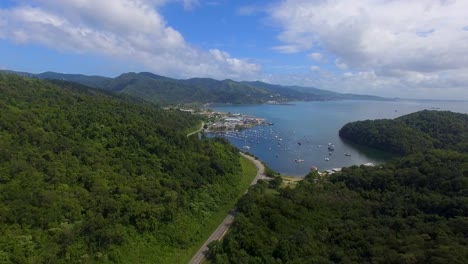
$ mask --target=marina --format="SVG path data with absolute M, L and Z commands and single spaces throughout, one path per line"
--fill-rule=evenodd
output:
M 387 102 L 373 101 L 331 101 L 327 102 L 297 102 L 293 105 L 276 105 L 268 104 L 262 105 L 220 106 L 212 109 L 217 112 L 236 113 L 262 119 L 262 124 L 242 129 L 233 129 L 209 133 L 208 136 L 217 136 L 224 137 L 241 150 L 251 153 L 264 162 L 274 170 L 286 175 L 303 177 L 315 166 L 320 172 L 354 165 L 373 164 L 380 164 L 396 156 L 395 155 L 353 144 L 340 138 L 338 134 L 339 129 L 348 122 L 360 120 L 386 118 L 393 118 L 410 113 L 433 107 L 437 107 L 441 109 L 462 112 L 468 111 L 464 103 L 450 103 L 427 101 L 391 101 Z M 243 149 L 246 145 L 249 149 Z
M 300 142 L 295 140 L 289 135 L 280 131 L 278 127 L 260 125 L 247 129 L 220 131 L 207 133 L 212 137 L 222 137 L 227 139 L 241 150 L 258 155 L 262 155 L 261 159 L 266 161 L 269 166 L 278 171 L 289 175 L 302 176 L 299 174 L 294 174 L 290 171 L 297 170 L 303 170 L 305 176 L 311 168 L 318 168 L 319 171 L 324 171 L 334 169 L 336 164 L 333 160 L 339 160 L 343 157 L 350 158 L 349 149 L 346 149 L 346 154 L 337 156 L 333 154 L 335 151 L 335 144 L 323 142 L 322 144 L 318 144 L 309 136 L 305 135 L 300 138 Z M 280 165 L 283 168 L 288 168 L 288 170 L 278 170 L 276 165 Z M 326 148 L 320 147 L 324 145 L 328 146 Z M 361 165 L 369 161 L 365 160 Z

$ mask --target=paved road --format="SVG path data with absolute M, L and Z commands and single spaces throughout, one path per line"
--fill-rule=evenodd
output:
M 241 152 L 240 154 L 246 158 L 250 160 L 256 165 L 257 169 L 257 174 L 255 178 L 252 182 L 251 185 L 252 185 L 256 184 L 259 179 L 265 179 L 266 177 L 264 173 L 265 171 L 265 167 L 261 161 L 257 160 L 251 156 L 245 154 Z
M 194 131 L 187 134 L 187 138 L 188 137 L 192 135 L 201 131 L 202 129 L 203 131 L 204 123 L 205 122 L 202 122 L 200 128 Z
M 199 250 L 192 258 L 188 264 L 198 264 L 202 262 L 205 258 L 208 249 L 207 245 L 213 241 L 222 239 L 227 232 L 230 226 L 233 222 L 236 211 L 236 208 L 233 208 L 228 214 L 221 224 L 217 228 Z M 257 169 L 257 174 L 255 178 L 250 185 L 256 184 L 259 179 L 264 179 L 265 177 L 264 173 L 265 169 L 264 165 L 259 161 L 254 159 L 254 158 L 243 153 L 239 153 L 243 156 L 250 160 L 256 165 Z

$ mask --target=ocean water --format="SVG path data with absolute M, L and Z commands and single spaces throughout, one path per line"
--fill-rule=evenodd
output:
M 338 134 L 339 129 L 348 122 L 370 119 L 392 118 L 426 109 L 438 109 L 464 113 L 468 113 L 468 102 L 445 101 L 366 101 L 345 100 L 344 101 L 296 102 L 289 105 L 235 105 L 211 106 L 213 110 L 223 112 L 240 113 L 264 118 L 274 124 L 270 126 L 259 126 L 238 132 L 230 132 L 218 135 L 226 138 L 233 144 L 239 148 L 249 148 L 247 151 L 253 154 L 273 169 L 283 174 L 294 176 L 305 176 L 313 166 L 317 167 L 320 171 L 328 169 L 364 164 L 370 162 L 377 164 L 382 163 L 396 156 L 395 155 L 353 144 L 340 138 Z M 335 151 L 328 151 L 328 144 L 333 144 Z

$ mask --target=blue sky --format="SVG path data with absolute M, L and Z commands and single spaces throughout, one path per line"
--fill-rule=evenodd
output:
M 232 0 L 121 0 L 104 1 L 82 0 L 4 0 L 0 2 L 0 68 L 37 73 L 47 71 L 109 76 L 113 77 L 128 71 L 147 71 L 176 78 L 209 77 L 218 79 L 259 80 L 276 84 L 311 86 L 340 92 L 370 94 L 393 97 L 405 97 L 435 99 L 468 99 L 468 16 L 464 15 L 468 7 L 468 1 L 445 1 L 437 0 L 403 1 L 370 0 L 356 1 L 342 0 L 318 1 L 310 0 L 258 1 Z

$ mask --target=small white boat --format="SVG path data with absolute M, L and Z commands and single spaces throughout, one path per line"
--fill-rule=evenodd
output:
M 249 150 L 251 148 L 248 146 L 243 146 L 242 148 L 246 150 Z
M 295 159 L 295 162 L 298 163 L 304 162 L 304 160 L 302 159 Z
M 330 159 L 328 157 L 323 160 L 328 161 L 330 160 Z

